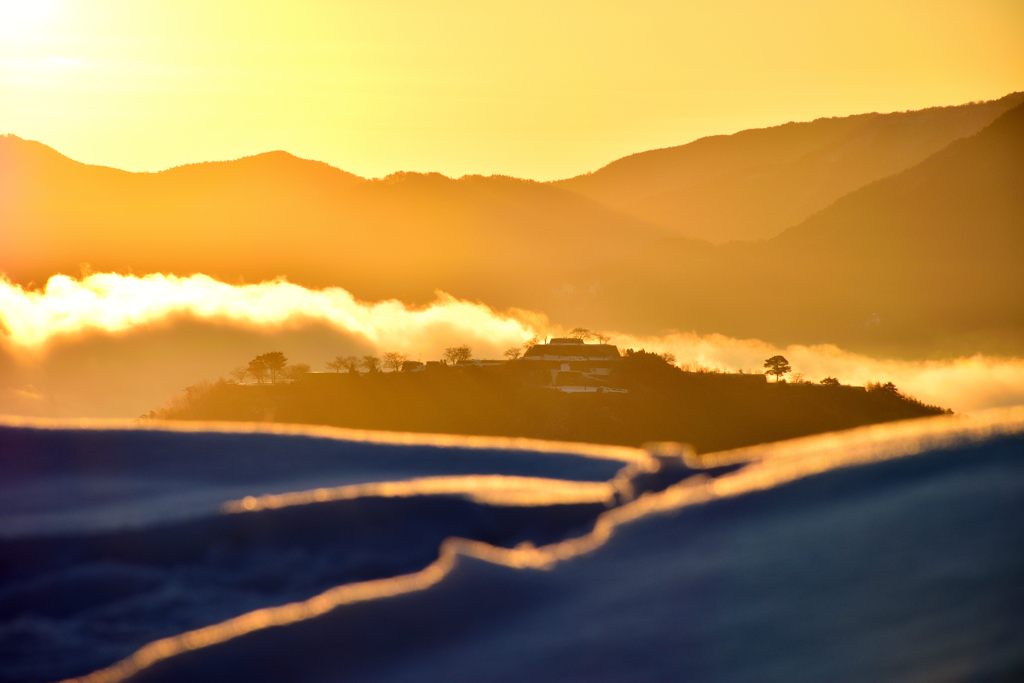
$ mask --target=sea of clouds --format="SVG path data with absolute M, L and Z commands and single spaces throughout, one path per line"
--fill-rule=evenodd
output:
M 313 290 L 281 279 L 255 284 L 228 284 L 204 275 L 179 276 L 160 274 L 138 276 L 96 272 L 80 278 L 54 275 L 42 289 L 30 290 L 0 279 L 0 413 L 73 417 L 132 417 L 157 407 L 188 384 L 222 377 L 257 353 L 281 349 L 294 362 L 308 362 L 316 372 L 337 355 L 398 351 L 419 360 L 439 359 L 446 347 L 468 343 L 477 358 L 501 358 L 504 351 L 536 335 L 558 336 L 567 332 L 541 313 L 515 309 L 498 312 L 482 302 L 462 301 L 440 291 L 427 306 L 413 307 L 396 300 L 364 303 L 339 286 Z M 978 355 L 937 360 L 878 359 L 827 345 L 779 347 L 756 339 L 736 339 L 717 334 L 673 332 L 658 336 L 639 336 L 616 330 L 602 330 L 617 346 L 673 354 L 683 368 L 760 373 L 765 358 L 781 353 L 791 362 L 796 377 L 816 382 L 829 375 L 848 385 L 887 380 L 920 400 L 962 412 L 1024 404 L 1024 359 Z

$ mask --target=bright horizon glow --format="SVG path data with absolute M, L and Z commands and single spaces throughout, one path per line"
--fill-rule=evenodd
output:
M 53 20 L 63 8 L 61 3 L 56 0 L 0 0 L 0 35 L 9 40 L 31 41 L 39 30 Z
M 501 358 L 504 349 L 520 345 L 535 334 L 561 336 L 567 331 L 549 324 L 544 315 L 527 311 L 497 312 L 483 303 L 463 301 L 439 291 L 434 302 L 420 309 L 392 300 L 373 303 L 358 301 L 342 288 L 311 289 L 279 280 L 252 285 L 230 285 L 201 274 L 187 277 L 157 274 L 142 277 L 103 273 L 79 279 L 55 275 L 41 291 L 30 291 L 0 279 L 0 347 L 24 364 L 39 364 L 53 344 L 73 344 L 91 334 L 124 335 L 185 319 L 264 332 L 285 329 L 299 330 L 323 324 L 379 352 L 394 351 L 423 356 L 423 360 L 439 359 L 446 347 L 467 342 L 479 358 Z M 680 364 L 699 364 L 725 371 L 761 373 L 763 359 L 778 354 L 786 355 L 795 370 L 814 383 L 832 375 L 845 384 L 862 385 L 872 381 L 892 381 L 902 390 L 927 403 L 964 411 L 1024 404 L 1024 359 L 977 355 L 938 361 L 910 361 L 872 358 L 830 345 L 777 347 L 756 339 L 736 339 L 716 334 L 675 333 L 657 337 L 640 337 L 608 330 L 612 345 L 674 354 Z M 294 358 L 321 368 L 328 358 Z
M 1024 4 L 1007 0 L 900 2 L 844 0 L 827 4 L 801 0 L 780 5 L 741 0 L 731 3 L 649 1 L 630 4 L 572 1 L 501 5 L 446 1 L 427 4 L 396 0 L 377 3 L 177 1 L 77 0 L 0 1 L 0 132 L 40 141 L 77 160 L 137 171 L 154 171 L 185 163 L 229 159 L 280 149 L 370 178 L 398 171 L 437 171 L 450 176 L 499 173 L 546 181 L 591 171 L 621 156 L 719 134 L 827 116 L 926 108 L 997 98 L 1024 87 Z
M 258 329 L 297 327 L 311 323 L 325 323 L 371 346 L 409 352 L 431 346 L 441 335 L 475 344 L 505 348 L 518 344 L 536 334 L 530 323 L 512 316 L 498 314 L 484 304 L 462 301 L 438 291 L 436 301 L 418 310 L 393 299 L 369 304 L 359 301 L 340 286 L 314 290 L 280 280 L 248 285 L 229 285 L 204 275 L 180 276 L 157 274 L 140 277 L 98 272 L 78 280 L 64 275 L 52 276 L 42 291 L 29 291 L 0 278 L 0 343 L 15 353 L 44 353 L 49 343 L 89 332 L 116 334 L 172 320 L 175 316 Z

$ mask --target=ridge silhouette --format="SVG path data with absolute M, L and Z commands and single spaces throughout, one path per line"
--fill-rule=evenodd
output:
M 999 353 L 1016 355 L 1024 351 L 1024 307 L 1018 293 L 1024 290 L 1024 232 L 1024 105 L 1018 105 L 975 136 L 956 142 L 912 168 L 857 190 L 800 224 L 763 243 L 726 245 L 717 249 L 696 250 L 685 240 L 668 240 L 625 259 L 609 272 L 615 273 L 607 289 L 619 299 L 601 302 L 605 308 L 627 314 L 626 301 L 647 301 L 652 290 L 662 292 L 656 305 L 666 310 L 683 310 L 702 327 L 733 336 L 755 336 L 765 340 L 800 339 L 804 343 L 840 342 L 844 346 L 886 355 Z M 650 322 L 657 312 L 637 307 L 624 325 Z M 660 283 L 640 283 L 641 276 L 655 272 Z
M 597 328 L 656 334 L 670 328 L 757 338 L 779 345 L 833 343 L 860 352 L 906 357 L 1024 353 L 1024 309 L 1015 293 L 1021 291 L 1022 159 L 1021 93 L 994 102 L 887 115 L 874 114 L 780 126 L 627 157 L 592 175 L 551 184 L 499 176 L 448 178 L 439 174 L 399 173 L 372 181 L 279 151 L 234 161 L 188 165 L 157 173 L 133 173 L 77 163 L 39 143 L 0 136 L 0 270 L 15 282 L 40 284 L 57 272 L 77 274 L 83 262 L 96 271 L 202 273 L 230 282 L 263 280 L 283 275 L 305 286 L 341 285 L 362 299 L 398 298 L 415 305 L 432 300 L 436 289 L 501 308 L 517 307 L 541 311 L 556 323 L 587 318 Z M 613 207 L 638 196 L 631 185 L 598 191 L 637 164 L 650 166 L 630 181 L 657 193 L 667 188 L 702 196 L 726 213 L 738 207 L 758 221 L 760 234 L 777 231 L 798 218 L 803 221 L 768 241 L 718 246 L 682 237 L 638 214 Z M 817 207 L 845 188 L 852 190 L 815 213 Z M 714 170 L 722 179 L 718 191 L 708 190 Z M 1017 103 L 986 128 L 984 123 Z
M 851 191 L 915 165 L 957 139 L 972 136 L 1005 112 L 1024 102 L 1024 93 L 1014 93 L 998 100 L 951 107 L 938 107 L 915 111 L 835 117 L 703 138 L 685 145 L 637 153 L 615 161 L 594 172 L 555 183 L 646 220 L 679 235 L 718 243 L 769 238 L 815 214 Z

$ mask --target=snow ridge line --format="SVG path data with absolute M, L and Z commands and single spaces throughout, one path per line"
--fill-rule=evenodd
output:
M 182 653 L 221 643 L 254 631 L 313 618 L 344 605 L 385 598 L 423 590 L 439 583 L 456 567 L 460 555 L 516 569 L 550 570 L 557 564 L 594 551 L 609 541 L 616 528 L 650 516 L 675 512 L 689 506 L 772 488 L 831 470 L 908 457 L 933 450 L 954 448 L 996 437 L 1024 434 L 1024 408 L 989 410 L 971 417 L 947 416 L 868 427 L 698 457 L 704 467 L 747 461 L 745 467 L 713 479 L 697 474 L 659 493 L 648 493 L 599 515 L 590 533 L 538 548 L 527 542 L 511 549 L 459 538 L 449 538 L 442 543 L 438 559 L 420 571 L 405 575 L 338 586 L 304 601 L 257 610 L 222 622 L 150 643 L 122 661 L 82 677 L 68 679 L 63 683 L 117 683 L 161 661 Z
M 551 441 L 519 437 L 479 436 L 427 433 L 378 431 L 339 427 L 278 423 L 257 423 L 205 421 L 185 422 L 159 422 L 120 418 L 52 418 L 0 415 L 0 427 L 25 428 L 44 430 L 113 430 L 188 433 L 268 434 L 401 446 L 453 447 L 476 450 L 518 450 L 579 456 L 632 463 L 647 463 L 651 458 L 645 450 L 624 446 Z

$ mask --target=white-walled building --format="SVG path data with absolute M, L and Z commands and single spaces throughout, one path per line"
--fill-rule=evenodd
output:
M 583 340 L 572 338 L 554 338 L 544 344 L 538 344 L 527 350 L 523 357 L 523 361 L 536 364 L 548 370 L 551 374 L 551 384 L 555 389 L 568 393 L 610 391 L 618 393 L 626 391 L 608 386 L 608 379 L 621 357 L 616 346 L 607 344 L 586 344 Z

